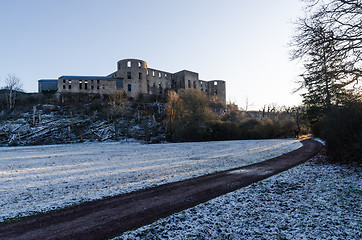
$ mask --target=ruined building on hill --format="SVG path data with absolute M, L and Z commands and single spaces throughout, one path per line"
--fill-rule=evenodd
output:
M 39 92 L 54 91 L 61 93 L 77 93 L 100 94 L 111 94 L 117 90 L 122 89 L 127 93 L 127 96 L 136 99 L 142 96 L 161 96 L 167 94 L 167 90 L 174 90 L 181 94 L 187 89 L 197 89 L 203 92 L 208 96 L 217 98 L 220 103 L 226 104 L 226 92 L 225 81 L 221 80 L 212 80 L 210 81 L 200 80 L 198 73 L 185 70 L 173 73 L 147 67 L 147 62 L 136 59 L 124 59 L 117 62 L 117 70 L 107 76 L 62 76 L 55 80 L 47 79 L 38 81 Z

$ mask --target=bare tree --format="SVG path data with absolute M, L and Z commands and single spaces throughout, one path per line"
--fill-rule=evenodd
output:
M 124 90 L 122 89 L 123 90 L 118 90 L 114 92 L 114 93 L 110 95 L 110 99 L 109 103 L 111 112 L 111 117 L 118 117 L 120 114 L 121 116 L 123 121 L 126 112 L 128 108 L 129 102 L 127 98 L 127 96 Z
M 164 122 L 164 123 L 166 127 L 167 134 L 170 135 L 167 137 L 171 138 L 174 133 L 183 120 L 184 105 L 183 101 L 180 97 L 175 91 L 171 90 L 170 90 L 166 93 L 168 94 L 167 99 L 166 110 L 165 108 L 166 114 Z
M 297 22 L 298 26 L 297 33 L 293 40 L 292 46 L 296 47 L 292 53 L 292 58 L 302 58 L 308 56 L 310 48 L 310 42 L 313 41 L 313 36 L 309 35 L 311 29 L 318 27 L 323 27 L 326 32 L 328 32 L 328 37 L 321 40 L 321 44 L 326 43 L 333 42 L 334 46 L 334 51 L 339 53 L 342 56 L 351 64 L 349 69 L 344 68 L 343 71 L 351 76 L 353 82 L 357 81 L 361 77 L 362 43 L 362 0 L 303 0 L 309 3 L 306 8 L 306 16 Z
M 205 128 L 208 121 L 215 119 L 215 115 L 210 108 L 211 100 L 207 98 L 205 94 L 198 90 L 194 89 L 186 89 L 182 95 L 178 95 L 175 91 L 168 91 L 168 95 L 166 107 L 166 114 L 164 123 L 166 127 L 168 136 L 171 140 L 177 141 L 182 140 L 182 135 L 189 135 L 186 139 L 190 140 L 190 138 L 194 140 L 196 139 L 200 139 L 202 132 Z
M 8 90 L 7 91 L 7 98 L 9 110 L 11 111 L 14 109 L 15 105 L 16 98 L 17 92 L 22 91 L 22 85 L 20 79 L 14 74 L 8 74 L 8 75 L 5 80 L 5 85 L 4 89 Z
M 292 59 L 302 60 L 304 63 L 305 72 L 301 74 L 300 89 L 305 88 L 308 93 L 302 94 L 304 103 L 308 105 L 311 115 L 314 119 L 325 112 L 331 109 L 331 106 L 341 104 L 346 99 L 350 99 L 351 93 L 355 93 L 360 91 L 358 83 L 362 75 L 362 5 L 360 0 L 305 0 L 310 3 L 307 5 L 306 17 L 300 19 L 297 23 L 297 31 L 291 43 L 292 48 L 291 55 Z
M 180 96 L 183 101 L 184 105 L 184 113 L 183 118 L 187 120 L 188 123 L 201 125 L 203 124 L 214 117 L 212 112 L 210 109 L 209 104 L 210 106 L 210 101 L 205 94 L 204 95 L 201 91 L 194 89 L 186 89 L 184 93 Z
M 124 90 L 122 89 L 123 90 L 118 90 L 112 94 L 110 96 L 110 103 L 109 101 L 110 108 L 111 118 L 113 122 L 116 140 L 120 139 L 119 138 L 119 131 L 120 133 L 119 124 L 120 126 L 119 116 L 121 116 L 122 121 L 124 121 L 125 115 L 128 109 L 129 104 L 130 104 L 127 98 L 127 96 Z M 128 120 L 126 126 L 127 128 L 127 132 L 128 130 Z M 126 138 L 127 137 L 127 133 L 126 131 L 125 134 Z

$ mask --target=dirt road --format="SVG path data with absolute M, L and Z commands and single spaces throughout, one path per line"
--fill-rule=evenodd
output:
M 183 181 L 167 184 L 106 199 L 85 203 L 78 206 L 24 219 L 17 222 L 0 224 L 0 239 L 108 239 L 119 235 L 123 232 L 151 223 L 158 219 L 209 200 L 279 173 L 304 162 L 319 152 L 323 145 L 313 140 L 304 140 L 301 148 L 283 155 L 263 162 L 240 168 Z

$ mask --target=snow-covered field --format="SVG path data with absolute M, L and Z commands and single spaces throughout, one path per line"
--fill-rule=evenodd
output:
M 209 201 L 192 208 L 177 213 L 136 230 L 127 232 L 115 239 L 324 239 L 362 239 L 362 180 L 360 167 L 350 167 L 318 162 L 316 158 L 311 161 L 262 181 Z
M 234 141 L 190 143 L 146 145 L 137 143 L 95 143 L 64 145 L 56 145 L 25 147 L 8 147 L 0 148 L 0 222 L 10 218 L 20 217 L 64 207 L 95 199 L 116 195 L 169 182 L 182 180 L 206 174 L 243 166 L 281 155 L 300 147 L 301 143 L 294 140 L 248 140 L 246 141 Z

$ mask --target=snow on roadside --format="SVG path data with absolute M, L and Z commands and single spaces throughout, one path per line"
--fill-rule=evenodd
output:
M 170 182 L 178 181 L 206 174 L 243 166 L 281 155 L 300 147 L 301 143 L 295 140 L 248 140 L 246 141 L 235 141 L 163 144 L 148 145 L 136 143 L 94 143 L 63 145 L 55 145 L 24 147 L 8 147 L 0 148 L 0 222 L 12 218 L 25 216 L 73 205 L 83 202 L 129 192 Z
M 361 212 L 362 186 L 361 167 L 352 168 L 345 166 L 318 162 L 316 157 L 311 161 L 262 181 L 209 201 L 192 208 L 177 213 L 136 230 L 127 232 L 113 240 L 120 239 L 362 239 L 362 217 Z

